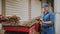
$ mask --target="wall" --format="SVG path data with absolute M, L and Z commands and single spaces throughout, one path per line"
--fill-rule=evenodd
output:
M 1 15 L 2 7 L 1 4 L 2 6 L 1 0 L 0 1 L 0 13 Z
M 22 17 L 20 18 L 24 21 L 29 19 L 29 9 L 28 11 L 29 7 L 29 0 L 7 0 L 5 1 L 6 3 L 5 7 L 6 5 L 6 15 L 12 15 L 16 14 L 17 16 Z M 35 0 L 31 0 L 31 18 L 33 18 L 39 16 L 40 16 L 41 12 L 41 3 L 40 1 L 38 5 L 37 2 Z
M 36 0 L 32 0 L 31 3 L 31 18 L 33 18 L 41 15 L 41 2 Z
M 60 0 L 55 0 L 54 8 L 55 10 L 55 15 L 56 13 L 55 18 L 55 31 L 56 29 L 55 33 L 57 34 L 60 34 Z

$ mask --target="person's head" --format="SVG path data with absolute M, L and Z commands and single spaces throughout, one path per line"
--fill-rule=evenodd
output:
M 4 20 L 4 15 L 1 15 L 0 13 L 0 19 L 3 20 Z
M 48 4 L 44 3 L 42 7 L 45 13 L 46 12 L 50 9 L 49 8 Z
M 0 13 L 0 18 L 2 18 L 2 15 Z

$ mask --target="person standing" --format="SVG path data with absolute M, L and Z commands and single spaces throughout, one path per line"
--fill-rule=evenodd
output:
M 54 34 L 54 15 L 53 11 L 50 11 L 49 9 L 49 5 L 46 3 L 45 2 L 42 6 L 42 7 L 44 11 L 42 15 L 42 21 L 41 26 L 42 24 L 42 29 L 41 34 Z

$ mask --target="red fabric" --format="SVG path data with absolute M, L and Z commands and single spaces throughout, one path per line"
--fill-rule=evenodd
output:
M 22 27 L 18 27 L 18 31 L 27 32 L 29 32 L 29 29 L 27 28 Z
M 38 31 L 39 25 L 37 22 L 35 25 L 35 30 Z
M 24 32 L 29 32 L 29 29 L 28 28 L 20 27 L 4 27 L 4 30 L 9 31 L 13 31 Z
M 5 25 L 4 30 L 9 31 L 13 31 L 24 32 L 29 32 L 30 29 L 36 29 L 34 30 L 38 31 L 39 23 L 36 23 L 36 24 L 32 26 L 32 27 L 28 29 L 27 27 L 14 27 L 16 26 L 12 27 L 11 26 L 7 27 Z
M 4 27 L 4 30 L 9 31 L 17 31 L 17 28 L 15 27 Z

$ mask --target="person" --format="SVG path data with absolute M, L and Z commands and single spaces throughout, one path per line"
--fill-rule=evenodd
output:
M 0 13 L 0 24 L 2 21 L 1 18 L 2 20 L 2 15 Z
M 42 24 L 41 34 L 54 34 L 54 15 L 53 11 L 50 11 L 49 9 L 49 5 L 46 3 L 44 3 L 42 7 L 44 11 L 43 10 L 42 19 L 41 26 Z
M 2 29 L 2 21 L 1 18 L 2 20 L 2 15 L 0 13 L 0 29 Z

